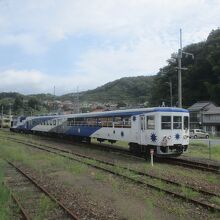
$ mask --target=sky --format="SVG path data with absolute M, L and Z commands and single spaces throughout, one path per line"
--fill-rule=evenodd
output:
M 220 0 L 91 0 L 0 0 L 0 92 L 8 92 L 13 91 L 25 94 L 46 93 L 53 93 L 55 85 L 57 95 L 73 92 L 93 89 L 106 83 L 123 77 L 143 75 L 154 75 L 164 66 L 173 52 L 177 52 L 179 45 L 179 31 L 182 27 L 183 45 L 205 41 L 210 31 L 219 27 L 220 17 Z

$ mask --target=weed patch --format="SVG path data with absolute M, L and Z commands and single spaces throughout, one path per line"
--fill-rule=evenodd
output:
M 11 202 L 10 195 L 10 194 L 9 190 L 5 187 L 3 183 L 4 173 L 4 167 L 5 163 L 0 159 L 0 219 L 9 219 L 10 211 L 9 207 Z
M 199 196 L 199 192 L 197 192 L 191 189 L 184 186 L 181 187 L 182 193 L 183 195 L 188 198 L 194 198 L 198 196 Z
M 34 219 L 39 220 L 40 220 L 45 218 L 48 212 L 49 212 L 53 209 L 56 208 L 57 205 L 46 196 L 44 195 L 42 195 L 42 197 L 40 199 L 38 213 L 37 217 Z

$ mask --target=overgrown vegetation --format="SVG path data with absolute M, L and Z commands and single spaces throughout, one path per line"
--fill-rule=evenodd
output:
M 9 208 L 11 201 L 10 197 L 10 193 L 8 189 L 7 189 L 3 183 L 4 179 L 4 168 L 5 164 L 3 160 L 0 159 L 0 220 L 5 220 L 9 219 L 10 214 L 10 210 Z
M 36 218 L 34 219 L 36 220 L 40 220 L 45 218 L 48 214 L 48 212 L 52 211 L 55 207 L 56 209 L 57 203 L 56 205 L 53 201 L 52 202 L 50 198 L 44 195 L 42 195 L 41 199 L 40 197 L 39 206 L 38 213 Z
M 44 172 L 64 171 L 68 171 L 70 174 L 74 174 L 73 177 L 77 176 L 78 179 L 80 174 L 84 174 L 88 175 L 92 177 L 97 181 L 102 181 L 100 182 L 111 184 L 112 188 L 115 193 L 127 192 L 129 195 L 133 190 L 128 188 L 130 184 L 133 187 L 131 183 L 127 183 L 126 181 L 119 181 L 114 177 L 110 174 L 108 175 L 102 172 L 97 171 L 93 172 L 88 171 L 88 167 L 77 162 L 71 161 L 67 159 L 57 156 L 50 154 L 46 154 L 42 152 L 33 150 L 32 148 L 25 147 L 21 144 L 16 144 L 16 148 L 13 142 L 8 141 L 0 139 L 0 146 L 1 154 L 6 157 L 11 159 L 20 161 L 25 164 L 35 169 L 40 173 L 45 174 Z M 148 195 L 146 205 L 151 208 L 159 205 L 160 208 L 164 206 L 165 209 L 170 209 L 171 213 L 175 213 L 179 216 L 186 216 L 187 210 L 182 208 L 185 205 L 175 206 L 175 207 L 166 202 L 166 197 L 163 193 L 157 192 L 153 192 L 153 195 Z M 46 211 L 44 210 L 49 210 L 51 206 L 47 200 L 42 199 L 42 202 L 40 202 L 40 206 L 42 210 L 42 216 Z M 170 169 L 170 174 L 175 169 L 170 166 L 166 165 L 162 165 L 161 168 L 162 170 L 162 167 L 166 170 Z M 140 198 L 146 199 L 146 190 L 142 189 L 142 194 L 140 194 Z M 190 197 L 197 196 L 189 191 L 186 191 L 187 195 Z M 150 210 L 149 216 L 145 213 L 149 218 L 154 217 L 153 210 Z M 126 174 L 138 179 L 139 177 L 130 173 L 126 173 Z M 155 165 L 154 169 L 155 171 L 160 170 L 159 166 Z M 21 135 L 17 134 L 17 136 L 28 138 L 28 136 Z M 167 188 L 166 184 L 161 184 L 161 186 Z M 116 171 L 123 172 L 120 168 Z M 137 196 L 137 191 L 135 191 L 135 196 Z M 206 179 L 205 175 L 201 178 Z M 195 174 L 191 173 L 192 177 Z M 174 172 L 179 173 L 177 170 Z M 184 171 L 181 171 L 181 175 Z M 41 217 L 41 214 L 38 216 Z M 173 203 L 173 201 L 170 202 Z
M 197 157 L 203 158 L 207 158 L 215 160 L 219 160 L 220 162 L 220 147 L 219 145 L 215 145 L 211 144 L 211 148 L 209 149 L 208 143 L 205 143 L 197 141 L 191 141 L 190 144 L 187 155 Z

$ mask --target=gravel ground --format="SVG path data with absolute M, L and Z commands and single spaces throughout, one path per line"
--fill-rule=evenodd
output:
M 196 207 L 190 204 L 150 189 L 144 189 L 136 185 L 127 182 L 110 174 L 107 174 L 90 167 L 85 166 L 79 173 L 64 169 L 54 164 L 54 166 L 48 166 L 47 161 L 41 160 L 36 160 L 34 166 L 25 166 L 28 172 L 43 183 L 45 187 L 60 199 L 66 202 L 72 210 L 77 210 L 83 219 L 172 219 L 216 219 L 216 215 L 209 212 L 200 207 Z M 182 182 L 199 187 L 205 188 L 211 191 L 219 192 L 220 185 L 218 176 L 200 171 L 197 171 L 186 168 L 181 168 L 177 166 L 162 164 L 156 164 L 153 168 L 144 160 L 109 152 L 90 149 L 80 146 L 76 146 L 72 144 L 61 144 L 54 140 L 47 141 L 43 140 L 39 137 L 35 137 L 31 139 L 56 146 L 63 147 L 74 150 L 74 152 L 85 154 L 101 159 L 107 160 L 132 168 L 144 171 Z M 42 151 L 26 148 L 29 154 L 34 155 Z
M 153 168 L 150 165 L 146 160 L 139 158 L 129 156 L 118 153 L 102 151 L 73 144 L 68 144 L 58 143 L 52 140 L 48 141 L 43 140 L 40 142 L 48 144 L 54 147 L 61 147 L 74 152 L 88 155 L 95 158 L 115 163 L 120 165 L 138 170 L 149 173 L 154 175 L 161 176 L 169 180 L 173 180 L 177 182 L 197 188 L 203 189 L 220 195 L 220 186 L 219 175 L 206 172 L 178 166 L 163 164 L 156 163 Z

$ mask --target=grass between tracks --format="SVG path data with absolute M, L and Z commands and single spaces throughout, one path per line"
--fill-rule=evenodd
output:
M 3 183 L 4 179 L 4 171 L 5 163 L 1 158 L 0 161 L 0 220 L 5 220 L 10 219 L 10 206 L 12 205 L 12 201 L 11 199 L 9 190 L 7 189 Z
M 12 142 L 4 140 L 0 140 L 0 148 L 1 152 L 5 157 L 10 159 L 19 161 L 35 169 L 40 173 L 45 174 L 45 169 L 47 173 L 59 170 L 66 170 L 75 175 L 88 174 L 88 168 L 86 165 L 76 162 L 70 160 L 62 157 L 46 153 L 41 152 L 37 150 L 34 153 L 34 150 L 17 143 L 16 144 Z M 158 201 L 160 201 L 160 207 L 162 207 L 169 210 L 173 213 L 175 213 L 179 216 L 183 216 L 186 214 L 186 210 L 181 205 L 175 206 L 170 206 L 162 201 L 165 196 L 163 192 L 154 192 L 153 197 L 145 198 L 147 207 L 153 206 L 154 207 L 158 205 Z M 101 172 L 97 171 L 89 173 L 95 180 L 104 182 L 107 180 L 112 186 L 118 194 L 122 190 L 128 190 L 128 184 L 122 185 L 108 174 Z M 132 173 L 125 171 L 116 166 L 115 171 L 128 175 L 132 178 L 137 179 L 141 178 L 141 177 Z M 190 198 L 195 197 L 198 195 L 194 191 L 192 192 L 186 188 L 182 187 L 182 193 L 186 195 Z M 152 212 L 148 209 L 147 219 L 152 219 L 154 209 L 152 208 Z M 160 187 L 168 188 L 172 186 L 166 184 L 157 182 L 158 185 L 161 184 Z M 85 160 L 88 162 L 99 165 L 98 163 L 92 160 Z M 43 205 L 42 210 L 46 210 Z M 157 181 L 151 180 L 155 183 Z M 145 194 L 142 190 L 143 195 Z

